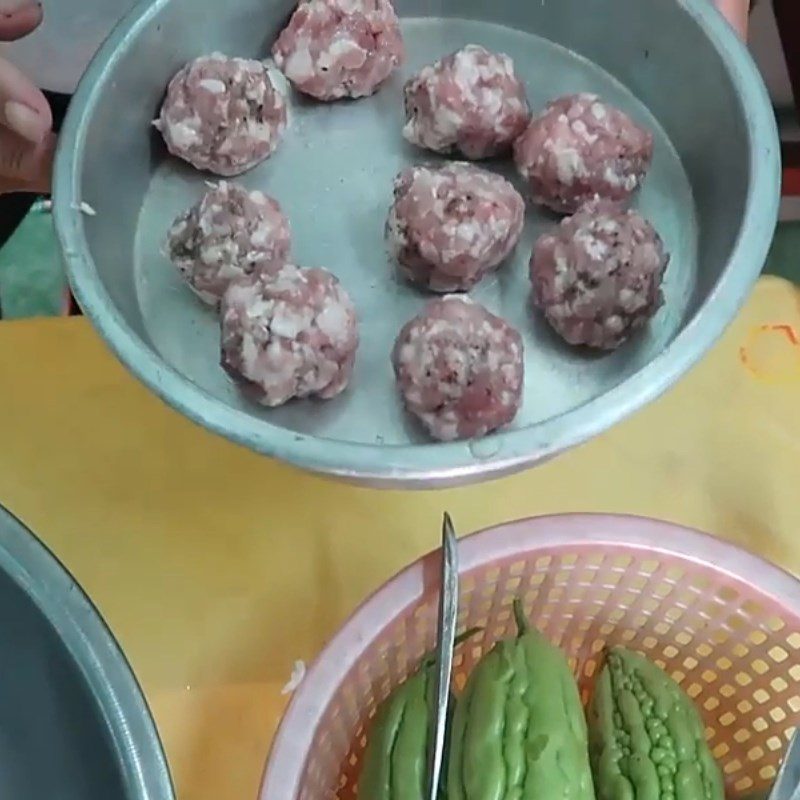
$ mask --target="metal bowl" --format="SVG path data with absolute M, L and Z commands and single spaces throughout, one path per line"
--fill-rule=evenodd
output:
M 23 525 L 0 506 L 0 648 L 3 678 L 0 682 L 0 797 L 18 800 L 109 800 L 172 800 L 175 795 L 155 725 L 139 687 L 123 655 L 100 616 L 74 580 L 46 548 Z
M 406 65 L 373 99 L 324 106 L 293 98 L 291 128 L 277 154 L 242 179 L 276 196 L 291 217 L 298 263 L 332 268 L 353 296 L 360 314 L 362 342 L 352 387 L 331 403 L 296 402 L 275 410 L 263 410 L 244 399 L 219 366 L 217 316 L 196 301 L 158 250 L 171 219 L 201 194 L 205 177 L 168 157 L 149 125 L 159 106 L 167 80 L 185 61 L 211 50 L 262 57 L 292 10 L 293 0 L 160 0 L 139 5 L 116 29 L 90 67 L 77 91 L 61 138 L 55 176 L 55 220 L 70 278 L 81 306 L 123 362 L 163 399 L 200 424 L 255 450 L 314 471 L 372 484 L 426 487 L 467 482 L 508 473 L 536 463 L 601 432 L 666 389 L 706 351 L 736 314 L 763 265 L 777 218 L 780 168 L 776 127 L 764 85 L 748 53 L 708 0 L 649 0 L 644 14 L 639 0 L 497 0 L 489 4 L 474 0 L 397 0 L 409 49 Z M 402 166 L 429 158 L 401 142 L 401 85 L 411 70 L 471 41 L 511 54 L 536 109 L 561 92 L 595 90 L 655 131 L 657 157 L 636 205 L 655 223 L 673 256 L 665 284 L 666 303 L 647 330 L 615 353 L 599 357 L 566 347 L 530 309 L 526 265 L 532 240 L 555 220 L 531 208 L 523 241 L 511 263 L 473 295 L 520 328 L 527 342 L 525 403 L 512 427 L 478 442 L 430 444 L 404 414 L 394 389 L 388 355 L 400 326 L 419 310 L 426 298 L 398 280 L 386 257 L 382 234 L 394 175 Z M 87 201 L 98 213 L 92 218 L 75 210 Z

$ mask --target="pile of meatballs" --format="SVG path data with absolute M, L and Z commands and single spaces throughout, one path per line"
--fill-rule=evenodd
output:
M 467 292 L 503 265 L 519 242 L 524 226 L 525 200 L 508 180 L 471 162 L 511 155 L 533 202 L 564 217 L 536 242 L 530 261 L 533 313 L 540 313 L 569 344 L 611 351 L 647 322 L 663 302 L 661 286 L 669 258 L 653 225 L 627 206 L 653 160 L 653 136 L 620 110 L 587 93 L 557 98 L 534 116 L 510 57 L 471 44 L 422 69 L 404 85 L 405 139 L 419 148 L 461 160 L 408 168 L 397 176 L 384 233 L 402 278 L 436 296 L 401 328 L 390 356 L 403 404 L 436 441 L 478 438 L 512 421 L 521 405 L 524 381 L 523 338 L 517 330 L 470 298 Z M 172 155 L 222 178 L 170 226 L 164 252 L 199 299 L 220 311 L 222 366 L 254 401 L 272 408 L 299 397 L 333 398 L 346 389 L 353 371 L 359 340 L 356 308 L 338 278 L 326 269 L 298 266 L 292 261 L 290 226 L 277 200 L 262 191 L 248 191 L 229 180 L 268 158 L 280 144 L 287 128 L 287 102 L 263 62 L 214 54 L 189 62 L 171 79 L 156 125 Z M 371 96 L 403 61 L 404 49 L 398 18 L 388 0 L 302 0 L 272 48 L 272 58 L 294 90 L 324 103 Z

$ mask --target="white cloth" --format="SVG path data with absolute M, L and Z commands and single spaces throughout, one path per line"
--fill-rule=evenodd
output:
M 29 37 L 14 43 L 0 45 L 2 55 L 10 59 L 28 75 L 41 88 L 58 92 L 73 93 L 79 79 L 95 52 L 117 22 L 135 4 L 136 0 L 44 0 L 44 21 L 41 27 Z

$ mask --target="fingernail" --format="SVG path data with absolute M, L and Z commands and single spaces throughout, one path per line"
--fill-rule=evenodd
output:
M 28 141 L 39 144 L 47 133 L 46 124 L 41 116 L 31 108 L 21 103 L 14 101 L 7 101 L 3 109 L 7 127 Z

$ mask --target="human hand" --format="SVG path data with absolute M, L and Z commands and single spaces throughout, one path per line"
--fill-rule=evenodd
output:
M 0 192 L 49 192 L 55 140 L 52 130 L 52 116 L 48 103 L 40 90 L 9 62 L 0 57 Z M 14 41 L 32 32 L 42 21 L 42 5 L 34 0 L 0 0 L 0 41 Z
M 721 12 L 741 37 L 746 40 L 748 25 L 748 17 L 750 4 L 749 0 L 715 0 L 716 4 Z

